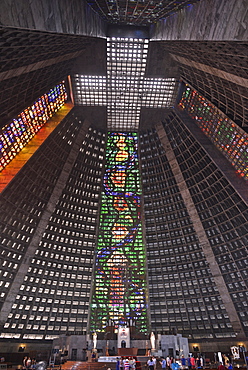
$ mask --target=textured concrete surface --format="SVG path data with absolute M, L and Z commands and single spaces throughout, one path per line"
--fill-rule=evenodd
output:
M 157 40 L 227 40 L 247 41 L 248 37 L 248 5 L 246 0 L 202 0 L 202 1 L 181 10 L 167 18 L 160 21 L 152 28 L 151 33 L 152 39 Z
M 98 15 L 92 11 L 90 7 L 82 0 L 62 0 L 39 0 L 1 0 L 0 25 L 5 26 L 26 28 L 32 30 L 38 30 L 62 33 L 104 37 L 106 33 L 105 25 Z

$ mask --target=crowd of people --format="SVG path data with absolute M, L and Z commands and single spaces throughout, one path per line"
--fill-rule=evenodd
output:
M 35 369 L 36 361 L 35 359 L 31 359 L 31 357 L 24 357 L 23 361 L 23 365 L 22 369 L 24 370 Z
M 170 356 L 158 358 L 151 356 L 146 363 L 146 367 L 150 370 L 157 370 L 158 368 L 164 370 L 195 370 L 204 368 L 204 358 L 201 356 L 196 357 L 192 356 L 185 357 L 182 355 L 180 359 L 176 359 Z M 141 369 L 140 364 L 135 357 L 127 357 L 129 358 L 123 357 L 125 358 L 117 358 L 116 370 L 137 370 Z M 223 362 L 220 362 L 219 366 L 217 370 L 233 370 L 233 367 L 229 359 L 226 355 L 223 355 Z
M 176 370 L 183 369 L 181 370 L 187 369 L 191 370 L 192 369 L 202 369 L 204 364 L 204 361 L 202 356 L 200 356 L 196 358 L 192 356 L 190 356 L 186 358 L 182 355 L 181 359 L 176 359 L 172 357 L 168 356 L 165 358 L 163 357 L 159 360 L 162 370 Z M 157 359 L 154 357 L 150 357 L 147 363 L 149 370 L 156 370 L 157 363 Z
M 122 358 L 117 358 L 116 369 L 117 370 L 136 370 L 137 366 L 137 361 L 135 357 L 126 357 Z

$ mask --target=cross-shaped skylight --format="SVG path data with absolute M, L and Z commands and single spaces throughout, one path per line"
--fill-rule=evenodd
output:
M 162 108 L 171 107 L 175 99 L 176 89 L 176 80 L 173 78 L 146 78 L 145 74 L 149 42 L 149 39 L 142 39 L 113 37 L 107 39 L 107 76 L 91 76 L 73 75 L 72 82 L 75 105 L 92 106 L 107 106 L 107 122 L 108 130 L 113 131 L 137 131 L 139 126 L 140 112 L 142 107 L 157 108 Z

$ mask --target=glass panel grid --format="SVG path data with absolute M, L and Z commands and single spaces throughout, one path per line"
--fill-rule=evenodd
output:
M 248 317 L 247 310 L 247 300 L 248 296 L 246 292 L 248 279 L 247 268 L 248 261 L 247 244 L 248 217 L 246 205 L 232 187 L 215 164 L 210 159 L 206 152 L 193 137 L 190 132 L 173 112 L 166 120 L 164 127 L 168 136 L 188 187 L 205 231 L 230 294 L 245 331 L 247 333 L 246 321 Z M 224 337 L 229 335 L 235 337 L 236 333 L 232 331 L 232 320 L 230 323 L 226 322 L 226 332 L 220 332 L 213 334 L 217 337 Z M 202 290 L 203 294 L 210 292 L 210 285 L 203 275 L 206 275 L 202 267 L 198 275 L 200 279 L 204 278 L 206 285 Z M 211 325 L 212 317 L 216 320 L 215 316 L 211 315 L 208 325 Z M 224 325 L 223 318 L 219 325 Z M 223 311 L 224 318 L 228 317 Z M 219 313 L 217 318 L 219 322 Z
M 92 275 L 98 207 L 103 160 L 103 152 L 105 144 L 105 134 L 89 128 L 70 173 L 68 180 L 51 216 L 34 255 L 31 259 L 28 270 L 16 296 L 0 337 L 5 338 L 14 338 L 17 334 L 24 339 L 50 339 L 61 334 L 82 334 L 86 332 Z M 15 190 L 7 188 L 11 195 L 13 204 L 8 214 L 0 214 L 1 223 L 4 216 L 9 219 L 3 231 L 4 243 L 1 254 L 4 259 L 0 272 L 1 298 L 5 297 L 13 280 L 13 275 L 22 262 L 23 256 L 27 250 L 28 241 L 22 239 L 24 235 L 29 240 L 35 235 L 37 224 L 46 205 L 57 180 L 56 174 L 63 167 L 71 148 L 71 144 L 76 140 L 81 122 L 72 111 L 52 133 L 40 150 L 40 156 L 35 154 L 23 177 L 25 183 L 33 183 L 32 191 L 25 192 L 17 178 Z M 22 249 L 18 251 L 15 240 L 22 242 Z M 40 176 L 34 169 L 40 168 Z M 14 192 L 17 198 L 12 198 Z M 15 235 L 18 229 L 19 236 Z M 23 203 L 25 210 L 22 211 Z
M 193 339 L 235 337 L 235 333 L 222 300 L 200 243 L 195 229 L 177 185 L 164 149 L 160 142 L 155 130 L 150 130 L 140 134 L 140 142 L 145 213 L 147 257 L 149 276 L 149 290 L 151 317 L 151 321 L 153 329 L 167 335 L 175 329 L 183 335 Z M 198 154 L 203 161 L 208 156 L 198 150 L 196 141 L 187 130 L 183 130 L 183 125 L 174 113 L 166 120 L 165 130 L 176 153 L 180 150 L 180 154 L 187 162 L 194 158 L 200 169 L 206 173 L 208 169 L 208 161 L 203 165 L 199 163 Z M 198 186 L 199 182 L 193 172 L 195 167 L 191 165 L 183 173 L 190 172 L 190 182 L 194 178 Z M 205 203 L 202 212 L 209 212 L 210 205 Z M 182 162 L 177 154 L 177 162 Z M 220 199 L 225 199 L 222 192 Z M 187 139 L 187 147 L 184 143 Z M 215 172 L 211 167 L 211 173 Z M 201 193 L 198 188 L 197 194 Z M 214 205 L 219 202 L 215 200 Z M 207 188 L 211 187 L 210 183 Z
M 106 95 L 106 76 L 81 76 L 77 74 L 73 78 L 73 83 L 74 101 L 76 105 L 95 106 L 103 106 L 107 104 Z
M 107 113 L 108 125 L 109 130 L 117 130 L 137 131 L 139 123 L 139 116 L 141 104 L 140 89 L 140 85 L 145 72 L 148 49 L 148 40 L 140 39 L 116 38 L 111 38 L 107 40 L 107 63 L 108 85 L 108 96 L 110 104 L 110 108 Z M 118 122 L 115 112 L 116 108 L 118 111 Z M 132 113 L 126 114 L 131 106 Z
M 145 78 L 149 41 L 148 39 L 119 38 L 114 37 L 107 39 L 107 77 L 101 76 L 84 76 L 76 75 L 72 77 L 74 98 L 75 104 L 80 105 L 107 105 L 107 123 L 109 131 L 128 131 L 133 132 L 138 131 L 141 107 L 158 108 L 172 107 L 176 97 L 176 80 L 173 78 Z
M 248 180 L 248 135 L 230 119 L 228 118 L 211 103 L 207 99 L 202 96 L 195 90 L 188 86 L 187 86 L 185 91 L 179 104 L 181 108 L 186 110 L 190 116 L 194 119 L 197 124 L 202 130 L 231 163 L 235 168 L 238 174 L 242 177 Z
M 175 84 L 176 80 L 173 78 L 164 79 L 160 78 L 145 78 L 143 86 L 141 100 L 142 98 L 142 106 L 148 107 L 159 108 L 163 108 L 172 106 L 174 101 L 176 92 L 175 88 Z

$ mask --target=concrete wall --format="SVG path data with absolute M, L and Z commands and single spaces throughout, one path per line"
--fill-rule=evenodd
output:
M 202 0 L 181 10 L 167 18 L 161 20 L 151 28 L 151 38 L 155 40 L 211 40 L 224 40 L 247 41 L 248 35 L 248 9 L 246 0 Z
M 183 337 L 182 337 L 181 333 L 176 335 L 160 335 L 158 339 L 160 340 L 161 344 L 162 355 L 165 357 L 165 356 L 170 355 L 169 349 L 173 349 L 173 355 L 174 357 L 184 355 L 185 357 L 188 356 L 189 350 L 188 339 Z
M 106 33 L 105 24 L 99 17 L 83 0 L 52 0 L 1 0 L 0 25 L 4 26 L 24 28 L 34 30 L 48 31 L 61 33 L 94 36 L 104 37 Z
M 67 354 L 64 359 L 71 359 L 81 361 L 85 361 L 86 359 L 87 353 L 86 351 L 88 339 L 86 335 L 73 335 L 69 336 L 61 335 L 61 336 L 53 341 L 53 350 L 57 350 L 59 354 L 55 355 L 55 360 L 57 357 L 57 362 L 60 362 L 61 358 L 61 354 L 65 354 L 67 350 Z M 74 358 L 72 357 L 75 356 Z
M 47 343 L 42 342 L 36 343 L 35 341 L 29 342 L 22 342 L 2 341 L 0 344 L 0 356 L 5 358 L 6 361 L 16 364 L 22 365 L 22 361 L 25 356 L 28 356 L 32 358 L 36 358 L 37 361 L 48 361 L 51 353 L 52 346 L 52 342 L 48 341 Z M 24 352 L 20 352 L 20 348 L 21 346 Z

